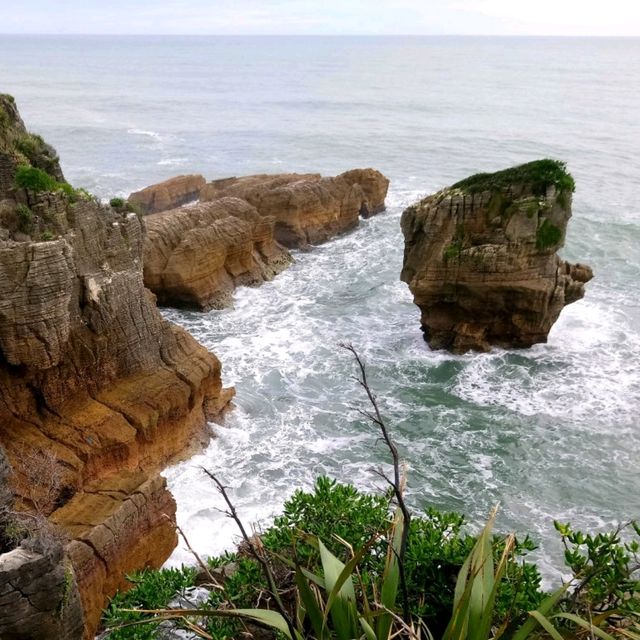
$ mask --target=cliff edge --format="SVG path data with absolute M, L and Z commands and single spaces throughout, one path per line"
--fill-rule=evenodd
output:
M 65 182 L 55 151 L 38 137 L 28 133 L 10 96 L 0 96 L 0 441 L 12 470 L 10 477 L 14 510 L 48 516 L 70 537 L 66 549 L 83 606 L 85 638 L 92 637 L 108 597 L 126 585 L 125 574 L 141 567 L 162 565 L 176 543 L 171 519 L 176 507 L 157 471 L 165 464 L 208 438 L 206 419 L 219 415 L 233 393 L 222 389 L 219 361 L 182 329 L 165 321 L 156 309 L 154 296 L 144 287 L 142 270 L 143 226 L 136 214 L 106 206 Z M 45 624 L 23 637 L 73 637 Z M 0 627 L 0 636 L 9 639 L 22 637 L 19 621 L 12 627 Z M 0 599 L 0 620 L 5 620 L 3 606 L 15 607 L 8 598 Z M 35 599 L 30 595 L 21 603 L 26 607 Z

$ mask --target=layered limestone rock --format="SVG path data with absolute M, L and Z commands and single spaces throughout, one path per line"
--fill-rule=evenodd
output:
M 146 215 L 178 207 L 198 199 L 202 188 L 206 182 L 202 175 L 181 175 L 150 186 L 129 195 L 129 201 L 138 207 Z
M 360 216 L 368 217 L 383 210 L 389 182 L 387 178 L 374 169 L 357 169 L 332 178 L 313 174 L 258 175 L 212 181 L 202 188 L 200 195 L 201 201 L 210 201 L 224 197 L 237 197 L 245 200 L 255 207 L 262 216 L 272 216 L 275 220 L 275 239 L 287 248 L 298 248 L 320 243 L 356 227 Z
M 220 361 L 181 329 L 165 321 L 156 309 L 154 296 L 144 287 L 142 269 L 143 225 L 136 215 L 101 205 L 91 197 L 54 182 L 63 174 L 40 172 L 15 145 L 25 127 L 10 107 L 14 101 L 4 98 L 0 100 L 0 199 L 5 223 L 0 231 L 0 442 L 13 469 L 12 484 L 17 507 L 49 515 L 73 537 L 67 551 L 79 581 L 85 620 L 84 637 L 92 637 L 106 599 L 122 583 L 125 572 L 147 565 L 158 566 L 168 557 L 176 537 L 161 515 L 172 516 L 175 507 L 156 471 L 169 461 L 181 457 L 208 438 L 206 420 L 220 414 L 232 393 L 221 388 Z M 12 229 L 14 221 L 26 217 L 43 219 L 53 230 L 46 237 Z M 19 166 L 32 183 L 34 188 L 17 187 Z M 76 638 L 52 628 L 49 637 Z M 42 191 L 42 184 L 55 190 Z
M 574 184 L 561 162 L 541 160 L 493 174 L 478 174 L 426 198 L 403 212 L 401 223 L 405 241 L 404 260 L 401 279 L 407 283 L 421 312 L 421 322 L 425 339 L 433 349 L 448 349 L 457 353 L 475 350 L 486 351 L 493 345 L 504 347 L 527 347 L 546 340 L 549 332 L 564 306 L 581 298 L 584 293 L 584 284 L 594 276 L 587 265 L 566 263 L 555 254 L 564 244 Z
M 275 217 L 262 216 L 246 201 L 235 198 L 223 198 L 210 202 L 202 202 L 191 206 L 146 216 L 144 222 L 146 229 L 144 244 L 144 278 L 146 286 L 158 296 L 158 303 L 179 306 L 194 306 L 201 309 L 222 308 L 231 305 L 233 289 L 238 285 L 254 286 L 271 279 L 293 261 L 291 255 L 274 238 Z

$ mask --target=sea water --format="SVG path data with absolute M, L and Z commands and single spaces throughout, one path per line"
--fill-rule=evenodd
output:
M 203 454 L 165 471 L 177 503 L 179 522 L 197 551 L 208 555 L 233 546 L 235 525 L 218 510 L 224 505 L 199 467 L 209 468 L 225 482 L 243 520 L 264 528 L 296 487 L 309 487 L 320 473 L 373 490 L 382 484 L 372 469 L 388 464 L 389 456 L 357 409 L 367 407 L 365 395 L 353 380 L 354 361 L 337 343 L 351 342 L 363 356 L 382 411 L 408 469 L 408 500 L 416 510 L 429 505 L 466 513 L 472 528 L 483 522 L 492 506 L 500 503 L 499 530 L 531 533 L 540 546 L 538 557 L 547 575 L 557 575 L 562 560 L 551 520 L 558 519 L 591 529 L 640 515 L 640 143 L 640 39 L 252 37 L 0 37 L 0 90 L 14 94 L 27 125 L 57 147 L 67 179 L 103 198 L 118 196 L 179 173 L 200 172 L 210 179 L 261 172 L 318 171 L 330 176 L 353 167 L 375 166 L 392 179 L 386 212 L 361 224 L 357 230 L 305 253 L 295 253 L 296 265 L 260 288 L 237 290 L 234 309 L 204 313 L 163 310 L 221 358 L 225 384 L 237 387 L 236 406 Z M 456 356 L 428 350 L 419 330 L 419 312 L 399 276 L 404 245 L 398 222 L 403 208 L 425 195 L 477 171 L 495 170 L 545 156 L 565 160 L 578 185 L 563 258 L 589 263 L 596 272 L 584 299 L 564 309 L 547 342 L 529 349 Z M 182 544 L 171 557 L 174 564 L 191 560 Z

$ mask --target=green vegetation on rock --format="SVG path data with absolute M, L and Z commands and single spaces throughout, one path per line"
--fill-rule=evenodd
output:
M 562 240 L 562 231 L 547 219 L 546 218 L 539 224 L 536 235 L 536 248 L 543 250 L 557 245 Z
M 33 213 L 29 207 L 23 204 L 18 204 L 16 208 L 16 212 L 18 223 L 18 228 L 22 233 L 29 234 L 33 231 Z
M 498 191 L 508 188 L 513 185 L 530 184 L 535 195 L 544 195 L 548 187 L 552 185 L 560 192 L 572 192 L 576 189 L 573 177 L 566 171 L 566 163 L 550 159 L 542 159 L 493 173 L 479 173 L 471 176 L 452 185 L 452 189 L 459 189 L 468 193 L 474 193 L 486 191 Z

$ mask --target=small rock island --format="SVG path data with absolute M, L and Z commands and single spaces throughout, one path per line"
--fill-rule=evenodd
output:
M 404 258 L 401 279 L 407 283 L 421 312 L 421 324 L 425 339 L 432 349 L 447 349 L 453 352 L 488 351 L 491 347 L 520 348 L 546 341 L 549 332 L 564 306 L 584 297 L 584 284 L 594 276 L 590 267 L 580 264 L 569 264 L 558 257 L 557 252 L 564 244 L 567 226 L 570 218 L 574 181 L 561 162 L 545 159 L 490 174 L 477 174 L 425 198 L 402 213 L 401 225 L 405 242 Z

